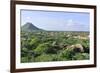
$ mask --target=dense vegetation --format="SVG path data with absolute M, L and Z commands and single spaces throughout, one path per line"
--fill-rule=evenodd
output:
M 38 62 L 59 61 L 77 60 L 84 60 L 89 59 L 89 36 L 88 38 L 89 33 L 87 32 L 61 32 L 45 31 L 41 31 L 27 32 L 23 32 L 25 31 L 21 32 L 21 61 L 22 63 L 31 62 Z

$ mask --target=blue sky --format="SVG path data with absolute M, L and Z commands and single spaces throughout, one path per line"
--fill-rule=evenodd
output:
M 63 12 L 57 11 L 59 12 L 49 11 L 42 11 L 28 10 L 21 10 L 21 26 L 28 22 L 30 22 L 39 28 L 46 30 L 53 31 L 89 31 L 90 19 L 90 15 L 89 13 L 85 13 L 71 12 Z

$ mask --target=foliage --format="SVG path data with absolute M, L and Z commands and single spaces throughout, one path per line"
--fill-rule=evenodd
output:
M 50 44 L 48 43 L 41 43 L 43 44 L 39 44 L 35 50 L 33 51 L 39 54 L 42 54 L 47 52 L 50 46 Z
M 82 44 L 86 53 L 89 53 L 89 47 L 90 49 L 89 45 L 90 46 L 89 40 L 83 40 L 83 43 Z
M 80 60 L 89 59 L 89 54 L 87 53 L 78 53 L 72 58 L 76 60 Z
M 48 54 L 43 54 L 35 58 L 35 62 L 42 62 L 53 61 L 54 59 L 54 55 Z
M 31 62 L 41 62 L 56 61 L 62 61 L 77 60 L 84 60 L 89 59 L 89 50 L 90 48 L 88 35 L 90 34 L 87 32 L 60 32 L 56 31 L 58 32 L 54 31 L 33 31 L 29 32 L 23 31 L 21 33 L 21 61 L 22 63 Z M 82 52 L 77 52 L 72 49 L 76 49 L 78 49 L 74 47 L 72 48 L 72 46 L 76 46 L 74 45 L 78 44 L 82 45 L 84 51 Z M 79 49 L 81 49 L 80 47 Z
M 75 54 L 73 50 L 71 49 L 67 49 L 63 50 L 58 56 L 60 57 L 57 59 L 62 60 L 61 58 L 68 60 L 72 60 L 73 55 Z

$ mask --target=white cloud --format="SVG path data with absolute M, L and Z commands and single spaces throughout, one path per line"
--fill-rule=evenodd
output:
M 68 19 L 70 20 L 67 20 L 67 25 L 70 26 L 74 25 L 74 21 L 72 19 Z

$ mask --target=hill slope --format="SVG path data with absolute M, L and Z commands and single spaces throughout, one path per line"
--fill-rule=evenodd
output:
M 42 30 L 40 29 L 33 24 L 29 22 L 28 22 L 21 27 L 22 31 L 29 31 L 38 30 Z

